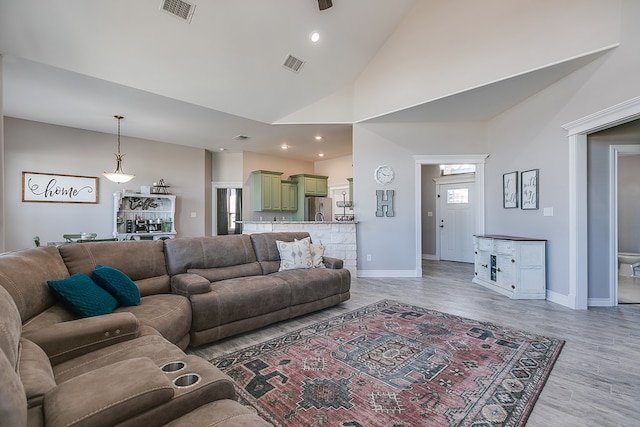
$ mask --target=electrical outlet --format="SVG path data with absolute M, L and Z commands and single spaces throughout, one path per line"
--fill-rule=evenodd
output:
M 371 254 L 367 254 L 366 256 L 366 260 L 369 261 L 373 260 L 372 259 L 372 258 Z

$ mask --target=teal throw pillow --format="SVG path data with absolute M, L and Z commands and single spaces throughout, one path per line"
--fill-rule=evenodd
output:
M 140 295 L 139 290 L 133 281 L 125 274 L 114 267 L 98 265 L 92 272 L 93 280 L 101 287 L 110 293 L 118 302 L 122 306 L 135 306 L 140 305 Z
M 112 313 L 114 309 L 119 305 L 114 297 L 95 283 L 88 275 L 81 273 L 77 273 L 68 278 L 60 280 L 52 280 L 47 282 L 52 291 L 61 301 L 66 306 L 72 311 L 78 315 L 85 317 L 101 315 Z

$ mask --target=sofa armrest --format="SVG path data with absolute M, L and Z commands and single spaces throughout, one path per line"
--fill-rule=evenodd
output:
M 326 268 L 335 269 L 342 269 L 343 267 L 343 260 L 336 258 L 325 256 L 323 256 L 323 262 Z
M 81 426 L 100 425 L 115 425 L 131 417 L 167 402 L 175 395 L 172 383 L 154 362 L 145 356 L 126 360 L 102 367 L 73 378 L 60 384 L 45 394 L 43 405 L 45 425 L 53 427 L 75 425 Z
M 172 293 L 175 294 L 184 296 L 188 298 L 192 295 L 207 293 L 211 291 L 211 282 L 205 278 L 196 274 L 186 273 L 182 273 L 171 277 L 171 285 Z
M 133 314 L 128 312 L 121 312 L 58 323 L 32 332 L 25 332 L 23 336 L 41 347 L 50 359 L 52 366 L 79 356 L 120 342 L 129 340 L 137 337 L 139 333 L 139 322 Z

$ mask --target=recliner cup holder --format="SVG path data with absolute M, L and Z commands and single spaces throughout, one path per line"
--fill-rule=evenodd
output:
M 190 373 L 179 376 L 173 382 L 174 386 L 179 388 L 183 388 L 190 387 L 196 385 L 200 381 L 201 377 L 199 374 L 193 373 Z
M 185 368 L 186 364 L 182 361 L 172 361 L 174 362 L 169 362 L 165 364 L 160 368 L 163 372 L 167 373 L 176 372 L 181 370 Z

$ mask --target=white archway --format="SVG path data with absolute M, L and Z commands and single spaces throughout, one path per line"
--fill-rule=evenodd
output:
M 588 309 L 587 238 L 587 135 L 602 130 L 616 126 L 640 118 L 640 96 L 561 126 L 567 131 L 569 146 L 569 174 L 570 178 L 569 187 L 569 293 L 566 306 L 576 309 Z

